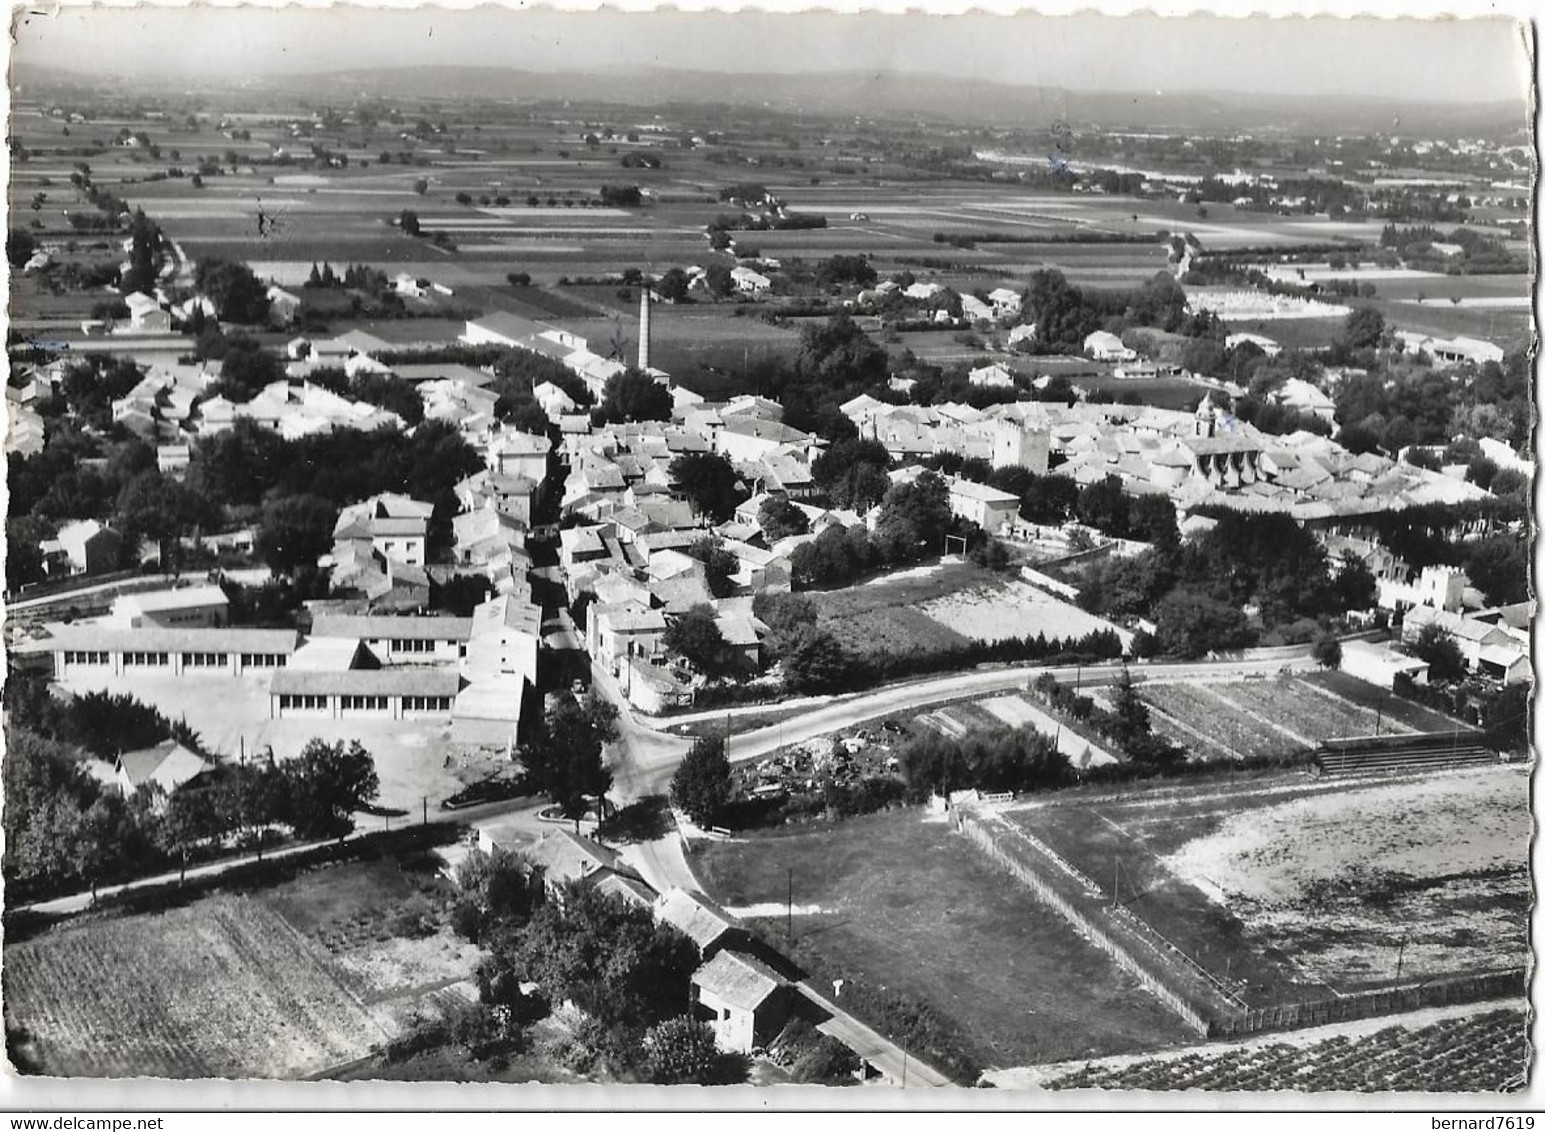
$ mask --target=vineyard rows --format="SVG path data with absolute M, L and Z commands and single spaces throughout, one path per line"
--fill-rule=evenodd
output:
M 1505 1008 L 1467 1017 L 1449 1018 L 1414 1030 L 1395 1025 L 1361 1037 L 1340 1036 L 1304 1045 L 1278 1043 L 1213 1053 L 1200 1052 L 1115 1066 L 1088 1065 L 1048 1083 L 1055 1089 L 1087 1088 L 1147 1090 L 1426 1092 L 1496 1092 L 1520 1086 L 1526 1075 L 1528 1023 L 1522 1011 Z

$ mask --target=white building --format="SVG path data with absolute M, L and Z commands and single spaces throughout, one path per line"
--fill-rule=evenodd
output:
M 766 276 L 748 267 L 738 266 L 731 270 L 731 279 L 737 289 L 743 293 L 752 294 L 761 294 L 767 292 L 771 286 L 771 280 Z
M 986 366 L 979 367 L 970 371 L 969 380 L 973 386 L 1011 388 L 1015 385 L 1014 375 L 1001 364 L 994 363 Z
M 1020 500 L 1018 496 L 973 481 L 957 478 L 949 483 L 949 502 L 952 513 L 956 516 L 974 522 L 989 534 L 997 534 L 1018 517 Z
M 1093 360 L 1111 362 L 1134 361 L 1137 356 L 1135 352 L 1124 345 L 1119 337 L 1106 331 L 1096 331 L 1086 337 L 1084 344 L 1084 350 Z

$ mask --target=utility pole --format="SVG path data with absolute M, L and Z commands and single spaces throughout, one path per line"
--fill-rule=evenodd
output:
M 1119 905 L 1119 873 L 1120 863 L 1118 857 L 1115 862 L 1113 881 L 1113 893 L 1112 902 L 1113 906 Z
M 427 826 L 427 796 L 422 796 L 422 806 L 423 824 Z
M 1377 708 L 1375 737 L 1379 736 L 1381 732 L 1382 720 L 1382 715 L 1385 699 L 1382 695 L 1378 701 Z
M 1397 980 L 1400 978 L 1403 968 L 1403 957 L 1404 951 L 1408 942 L 1408 937 L 1403 937 L 1397 954 L 1397 968 L 1395 976 Z
M 788 870 L 788 881 L 786 911 L 786 941 L 791 943 L 792 939 L 792 878 L 793 870 L 790 866 Z

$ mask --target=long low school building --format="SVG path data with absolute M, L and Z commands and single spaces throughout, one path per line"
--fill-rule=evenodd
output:
M 465 658 L 472 634 L 473 620 L 468 617 L 371 616 L 322 614 L 315 617 L 310 634 L 312 638 L 346 638 L 362 641 L 382 664 L 433 664 L 454 663 Z
M 449 718 L 461 687 L 461 677 L 453 670 L 422 668 L 395 668 L 391 669 L 334 671 L 287 669 L 275 672 L 270 685 L 270 718 L 357 718 L 400 719 Z
M 299 634 L 293 630 L 226 628 L 144 628 L 126 629 L 65 625 L 51 627 L 51 637 L 37 646 L 53 653 L 55 679 L 85 673 L 138 674 L 226 674 L 234 676 L 283 668 L 298 646 Z

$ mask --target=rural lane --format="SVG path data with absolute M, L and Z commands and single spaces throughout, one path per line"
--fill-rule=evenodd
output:
M 374 815 L 356 813 L 356 829 L 340 840 L 314 841 L 220 859 L 180 870 L 173 870 L 117 884 L 99 885 L 94 896 L 89 890 L 20 906 L 6 911 L 26 912 L 49 916 L 68 916 L 89 910 L 97 900 L 124 893 L 214 877 L 243 866 L 284 860 L 314 853 L 390 829 L 390 822 Z M 527 810 L 534 814 L 541 804 L 522 798 L 489 803 L 454 811 L 428 810 L 427 823 L 465 822 Z M 421 820 L 415 823 L 410 816 L 398 819 L 398 827 L 426 823 Z
M 899 1047 L 843 1010 L 819 991 L 810 979 L 796 984 L 800 993 L 829 1013 L 830 1017 L 815 1028 L 840 1041 L 866 1062 L 878 1070 L 899 1087 L 952 1088 L 956 1086 L 945 1075 L 914 1057 L 903 1047 Z
M 1194 662 L 1105 663 L 1078 667 L 1031 666 L 978 670 L 893 684 L 864 694 L 839 698 L 813 697 L 788 703 L 813 709 L 775 723 L 728 738 L 725 751 L 731 763 L 759 759 L 784 747 L 900 712 L 973 696 L 1022 691 L 1042 673 L 1051 673 L 1057 680 L 1098 686 L 1113 683 L 1127 666 L 1135 677 L 1151 680 L 1202 680 L 1271 675 L 1283 669 L 1318 669 L 1306 645 L 1248 650 L 1236 657 Z M 616 680 L 600 667 L 592 666 L 592 684 L 618 708 L 619 741 L 613 747 L 613 793 L 622 804 L 668 791 L 671 776 L 691 744 L 688 740 L 662 732 L 658 727 L 783 708 L 790 705 L 763 704 L 650 719 L 635 714 Z
M 972 696 L 1021 691 L 1044 672 L 1064 683 L 1076 681 L 1093 687 L 1112 683 L 1119 678 L 1123 664 L 1101 664 L 1075 668 L 1038 666 L 970 672 L 890 687 L 849 700 L 841 701 L 785 721 L 730 737 L 725 750 L 731 762 L 753 760 L 786 746 L 896 713 Z M 1130 665 L 1133 676 L 1153 680 L 1184 680 L 1271 673 L 1308 661 L 1306 646 L 1289 651 L 1270 649 L 1271 655 L 1192 663 Z

